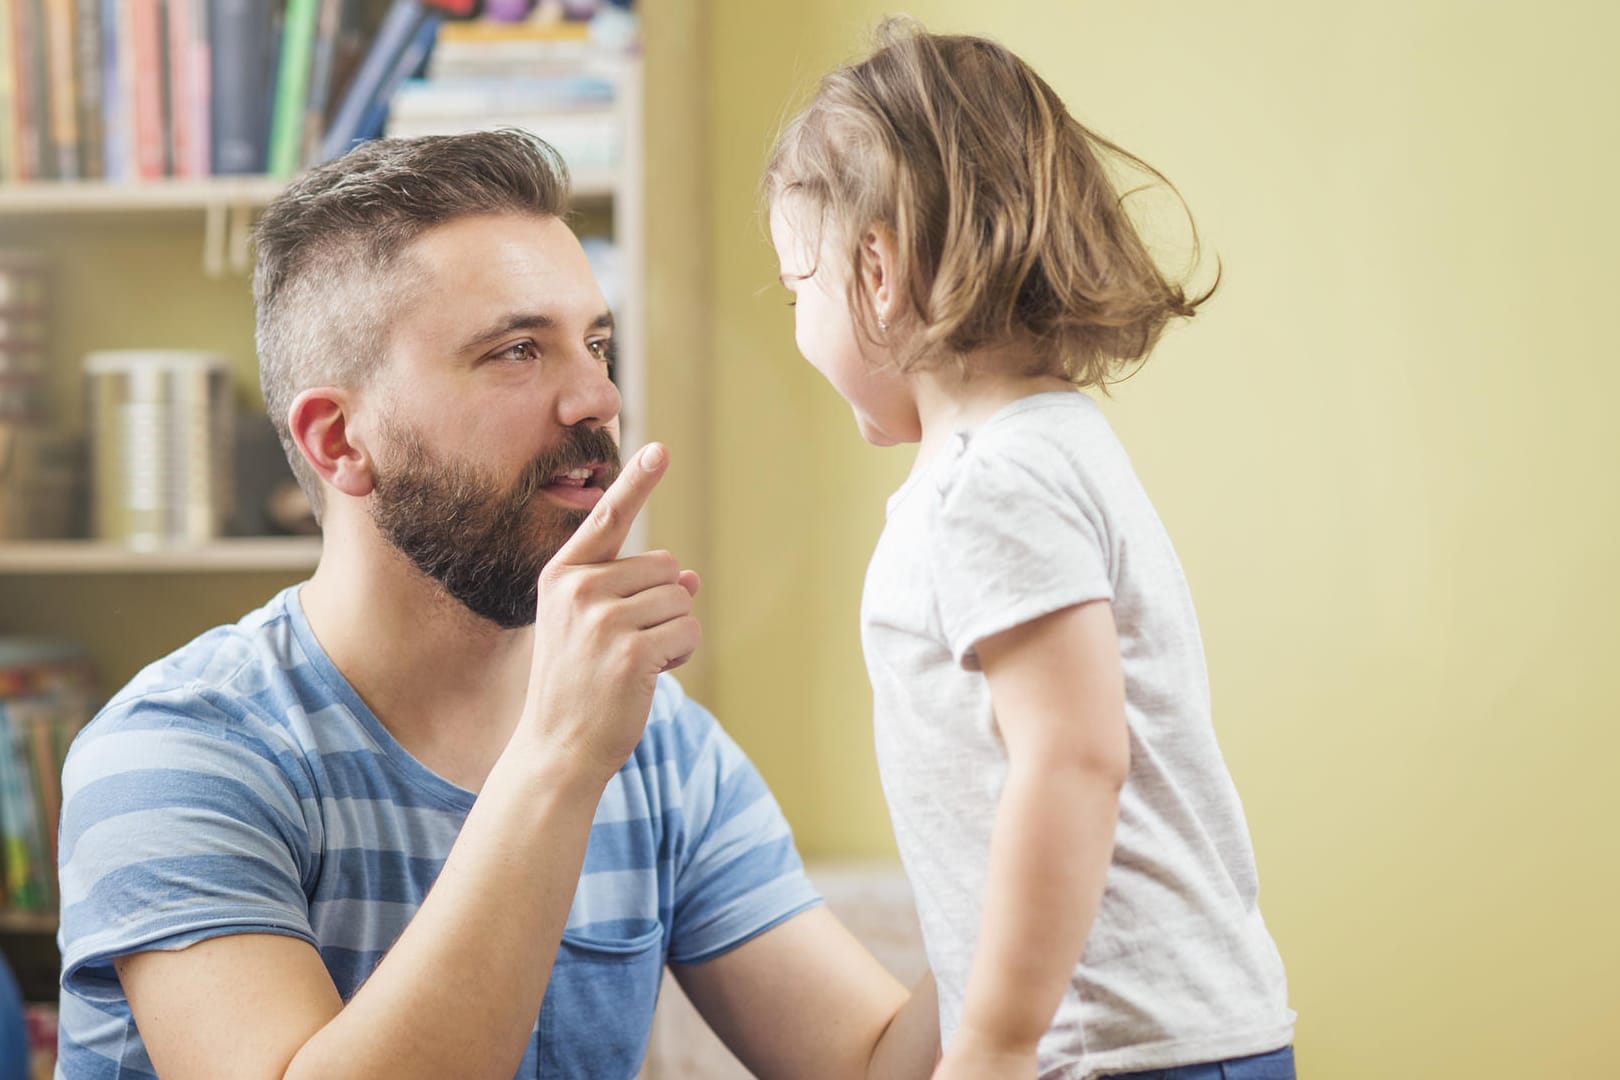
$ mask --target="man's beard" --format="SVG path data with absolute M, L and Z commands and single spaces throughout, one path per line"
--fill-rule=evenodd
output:
M 588 515 L 589 511 L 555 505 L 540 492 L 550 479 L 569 470 L 601 462 L 608 468 L 596 481 L 606 489 L 619 471 L 618 446 L 606 429 L 575 426 L 558 445 L 539 455 L 507 490 L 468 464 L 437 459 L 413 431 L 397 430 L 386 433 L 390 463 L 378 468 L 371 505 L 372 516 L 384 537 L 422 571 L 471 612 L 508 630 L 532 624 L 535 619 L 539 573 Z

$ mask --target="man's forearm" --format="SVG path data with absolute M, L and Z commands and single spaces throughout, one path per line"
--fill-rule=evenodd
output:
M 504 753 L 490 774 L 432 890 L 395 945 L 348 1005 L 297 1052 L 285 1073 L 287 1080 L 375 1077 L 402 1080 L 451 1077 L 508 1079 L 517 1071 L 542 1000 L 577 883 L 601 787 L 595 780 L 539 762 L 516 744 Z
M 924 976 L 912 989 L 911 996 L 897 1012 L 880 1037 L 871 1057 L 867 1075 L 868 1080 L 926 1080 L 931 1074 L 938 1060 L 940 1046 L 937 992 L 933 975 Z

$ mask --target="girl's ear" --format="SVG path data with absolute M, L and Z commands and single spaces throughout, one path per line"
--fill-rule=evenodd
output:
M 861 276 L 866 296 L 881 327 L 893 322 L 898 296 L 898 285 L 896 274 L 898 267 L 898 248 L 895 235 L 889 227 L 881 223 L 872 223 L 863 233 L 860 250 Z
M 374 485 L 373 459 L 350 421 L 352 402 L 347 392 L 334 386 L 308 389 L 300 393 L 289 407 L 288 421 L 291 436 L 308 464 L 324 484 L 352 497 L 364 497 L 370 493 Z

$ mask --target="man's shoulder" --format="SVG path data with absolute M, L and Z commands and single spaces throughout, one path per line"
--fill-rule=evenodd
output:
M 147 666 L 109 699 L 80 738 L 88 739 L 142 727 L 193 724 L 215 726 L 225 723 L 239 730 L 247 723 L 256 728 L 275 725 L 272 718 L 285 714 L 287 688 L 305 662 L 292 626 L 284 592 L 234 623 L 214 627 Z
M 719 723 L 705 707 L 688 695 L 679 681 L 668 673 L 659 676 L 644 736 L 633 758 L 644 769 L 650 764 L 673 767 L 681 781 L 685 780 L 701 758 L 717 749 L 717 744 L 731 745 Z

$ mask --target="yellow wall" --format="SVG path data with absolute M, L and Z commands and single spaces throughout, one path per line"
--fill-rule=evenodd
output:
M 1620 236 L 1611 54 L 1620 16 L 1609 4 L 1056 2 L 914 2 L 908 9 L 936 29 L 990 32 L 1034 62 L 1085 121 L 1156 163 L 1181 187 L 1228 279 L 1207 313 L 1173 335 L 1108 409 L 1177 541 L 1201 608 L 1222 741 L 1251 815 L 1269 919 L 1290 967 L 1303 1073 L 1312 1079 L 1616 1076 L 1620 817 L 1620 490 L 1607 472 L 1620 462 L 1613 408 L 1620 395 L 1612 310 Z M 844 407 L 795 354 L 769 251 L 753 213 L 753 182 L 784 104 L 828 65 L 856 53 L 881 6 L 861 0 L 790 4 L 711 0 L 707 126 L 714 349 L 707 613 L 711 703 L 761 764 L 812 855 L 884 854 L 893 850 L 871 760 L 868 697 L 855 629 L 860 578 L 886 495 L 905 471 L 908 453 L 862 447 Z

